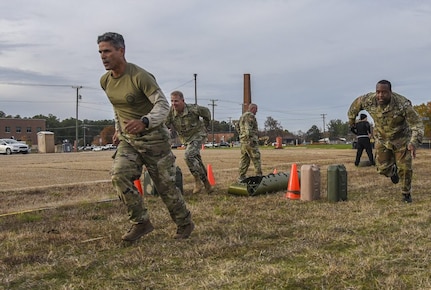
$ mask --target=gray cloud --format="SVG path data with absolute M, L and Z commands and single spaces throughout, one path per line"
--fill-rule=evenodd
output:
M 194 102 L 194 87 L 193 74 L 197 72 L 198 102 L 205 106 L 215 100 L 215 118 L 220 121 L 238 118 L 241 113 L 243 74 L 250 73 L 252 82 L 252 100 L 259 104 L 258 120 L 261 128 L 268 115 L 280 121 L 283 127 L 291 131 L 307 131 L 313 124 L 322 127 L 322 114 L 326 114 L 326 120 L 337 119 L 347 121 L 346 112 L 351 102 L 356 96 L 374 90 L 375 83 L 382 78 L 392 80 L 394 90 L 409 97 L 415 105 L 429 101 L 428 93 L 431 85 L 428 66 L 431 60 L 431 3 L 417 0 L 409 1 L 392 0 L 372 1 L 314 0 L 292 1 L 266 0 L 176 1 L 162 0 L 109 2 L 103 1 L 52 1 L 33 0 L 31 7 L 22 1 L 3 1 L 0 5 L 0 86 L 3 97 L 28 100 L 28 88 L 3 84 L 11 81 L 56 84 L 78 84 L 84 86 L 80 108 L 82 119 L 112 119 L 112 110 L 99 86 L 99 76 L 105 72 L 98 56 L 96 40 L 97 36 L 107 31 L 115 31 L 123 34 L 126 41 L 126 58 L 152 72 L 167 96 L 172 89 L 184 90 L 187 102 Z M 70 88 L 31 88 L 31 103 L 0 102 L 3 112 L 27 116 L 52 113 L 62 118 L 74 117 L 74 91 Z

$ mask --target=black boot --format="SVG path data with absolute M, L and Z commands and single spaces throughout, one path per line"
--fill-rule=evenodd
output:
M 409 193 L 405 193 L 407 194 L 403 194 L 403 201 L 406 203 L 412 203 L 412 201 L 411 194 Z
M 393 167 L 392 172 L 393 170 L 391 178 L 390 176 L 392 183 L 397 184 L 399 181 L 398 169 L 396 164 L 394 164 Z

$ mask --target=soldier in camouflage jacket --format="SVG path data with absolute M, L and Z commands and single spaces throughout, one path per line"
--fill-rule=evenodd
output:
M 262 175 L 261 162 L 261 157 L 258 145 L 258 126 L 257 121 L 255 115 L 258 109 L 257 105 L 252 102 L 249 106 L 248 111 L 243 113 L 239 121 L 239 134 L 241 145 L 241 155 L 239 167 L 239 177 L 238 181 L 242 182 L 241 181 L 246 178 L 246 174 L 249 167 L 251 161 L 253 162 L 255 173 L 258 176 Z
M 416 157 L 416 150 L 418 146 L 422 141 L 424 130 L 422 120 L 420 116 L 414 109 L 410 100 L 392 91 L 390 82 L 386 80 L 380 80 L 376 86 L 376 92 L 372 92 L 361 96 L 355 99 L 348 112 L 349 123 L 351 127 L 355 127 L 355 116 L 362 110 L 366 110 L 371 116 L 375 123 L 374 131 L 375 141 L 377 171 L 381 174 L 391 178 L 392 182 L 396 185 L 401 179 L 403 200 L 409 203 L 412 201 L 411 194 L 411 186 L 413 170 L 412 167 L 412 159 Z
M 193 193 L 197 193 L 201 191 L 204 185 L 206 192 L 210 194 L 213 190 L 207 178 L 207 171 L 201 157 L 200 150 L 207 137 L 207 129 L 211 120 L 211 114 L 208 108 L 202 106 L 189 104 L 185 104 L 183 93 L 180 91 L 175 91 L 171 93 L 171 108 L 168 116 L 166 120 L 166 125 L 175 130 L 178 134 L 182 143 L 186 146 L 185 156 L 185 160 L 188 167 L 195 180 Z

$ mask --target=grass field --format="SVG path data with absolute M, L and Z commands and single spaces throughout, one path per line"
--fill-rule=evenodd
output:
M 377 174 L 375 167 L 353 167 L 355 150 L 329 147 L 289 147 L 279 150 L 261 148 L 264 173 L 289 172 L 292 164 L 318 164 L 321 176 L 321 199 L 309 202 L 286 199 L 286 191 L 251 197 L 234 196 L 227 193 L 229 187 L 237 178 L 239 152 L 238 148 L 222 149 L 206 149 L 202 151 L 203 161 L 212 166 L 216 182 L 215 195 L 192 194 L 192 178 L 183 160 L 184 150 L 174 150 L 178 165 L 182 168 L 186 201 L 197 226 L 190 239 L 180 241 L 172 239 L 176 229 L 159 197 L 144 196 L 155 230 L 135 243 L 122 243 L 121 236 L 129 227 L 125 206 L 118 200 L 109 180 L 112 152 L 93 152 L 0 156 L 0 289 L 431 289 L 431 239 L 430 150 L 420 149 L 414 163 L 413 204 L 402 204 L 399 185 L 393 185 L 389 179 Z M 327 167 L 332 164 L 345 164 L 348 174 L 348 200 L 344 202 L 328 202 L 326 198 Z

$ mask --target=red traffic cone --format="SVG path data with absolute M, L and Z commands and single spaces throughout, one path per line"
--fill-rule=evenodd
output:
M 293 199 L 300 199 L 300 187 L 299 180 L 296 163 L 293 163 L 291 169 L 291 171 L 288 183 L 288 187 L 286 195 L 286 198 Z
M 139 191 L 140 195 L 143 195 L 143 191 L 142 186 L 140 179 L 136 179 L 135 181 L 134 179 L 134 184 L 138 191 Z
M 216 184 L 213 173 L 211 164 L 208 164 L 207 167 L 207 177 L 209 182 L 211 186 L 214 186 Z

